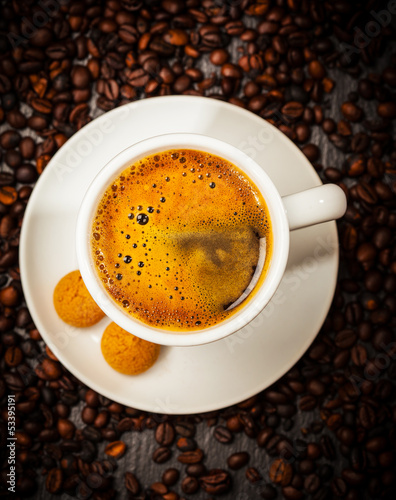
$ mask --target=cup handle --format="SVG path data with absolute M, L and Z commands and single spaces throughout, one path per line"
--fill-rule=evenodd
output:
M 347 204 L 345 193 L 340 187 L 334 184 L 326 184 L 283 197 L 282 199 L 289 224 L 290 230 L 293 230 L 337 219 L 343 216 L 346 210 Z

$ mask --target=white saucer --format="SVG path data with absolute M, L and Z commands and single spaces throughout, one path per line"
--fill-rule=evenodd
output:
M 283 375 L 304 353 L 318 332 L 327 314 L 335 289 L 338 266 L 338 241 L 335 221 L 292 232 L 287 272 L 275 296 L 265 310 L 250 324 L 232 336 L 214 343 L 197 347 L 163 347 L 158 361 L 149 371 L 136 377 L 120 375 L 106 364 L 100 350 L 101 336 L 109 320 L 105 319 L 90 329 L 78 329 L 68 326 L 58 318 L 52 303 L 53 290 L 59 279 L 77 267 L 75 248 L 75 227 L 78 210 L 86 189 L 97 172 L 117 153 L 136 142 L 155 135 L 174 132 L 193 132 L 209 135 L 233 144 L 255 158 L 270 176 L 282 195 L 288 194 L 321 184 L 319 177 L 300 150 L 280 132 L 258 116 L 235 106 L 208 98 L 184 96 L 174 96 L 145 99 L 113 110 L 97 118 L 73 136 L 55 155 L 41 176 L 31 196 L 24 219 L 20 248 L 20 264 L 23 289 L 31 315 L 44 340 L 67 369 L 88 386 L 117 402 L 140 409 L 159 413 L 182 414 L 205 412 L 235 404 L 263 390 Z

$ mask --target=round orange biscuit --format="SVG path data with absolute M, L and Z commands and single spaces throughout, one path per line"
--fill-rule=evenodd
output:
M 137 375 L 147 370 L 154 364 L 158 357 L 160 350 L 160 346 L 156 344 L 146 341 L 137 337 L 123 329 L 113 322 L 108 325 L 103 334 L 101 342 L 101 347 L 102 353 L 107 363 L 115 370 L 121 373 L 129 375 Z
M 53 301 L 56 312 L 63 321 L 70 325 L 77 327 L 88 327 L 93 325 L 102 319 L 105 315 L 92 298 L 89 293 L 83 281 L 79 270 L 68 273 L 58 283 L 55 288 L 53 296 Z

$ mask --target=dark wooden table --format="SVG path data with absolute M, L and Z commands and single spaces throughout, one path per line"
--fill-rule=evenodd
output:
M 232 500 L 271 498 L 272 485 L 281 499 L 391 499 L 396 493 L 395 474 L 395 289 L 396 259 L 395 236 L 395 182 L 396 164 L 393 128 L 395 93 L 395 14 L 388 2 L 253 1 L 107 1 L 73 2 L 53 0 L 54 14 L 48 13 L 46 22 L 33 20 L 34 6 L 40 10 L 46 2 L 2 2 L 0 73 L 1 108 L 0 133 L 12 130 L 33 138 L 37 148 L 31 158 L 19 159 L 8 152 L 19 150 L 2 142 L 1 190 L 7 186 L 19 190 L 19 199 L 10 205 L 6 193 L 0 204 L 1 262 L 0 316 L 1 346 L 1 409 L 2 453 L 5 449 L 7 394 L 17 393 L 17 402 L 34 400 L 30 411 L 17 406 L 19 441 L 17 452 L 23 462 L 17 469 L 17 496 L 36 498 L 120 498 L 180 498 L 157 493 L 150 486 L 161 481 L 162 473 L 171 466 L 181 471 L 179 481 L 168 489 L 184 498 L 207 499 L 216 497 L 200 488 L 195 494 L 183 493 L 181 486 L 187 467 L 178 461 L 177 435 L 171 446 L 171 458 L 163 464 L 154 463 L 151 457 L 159 445 L 154 436 L 160 423 L 194 423 L 196 445 L 203 450 L 206 470 L 223 469 L 231 484 L 221 498 Z M 81 418 L 86 388 L 63 369 L 55 384 L 35 376 L 36 358 L 46 351 L 24 307 L 16 257 L 1 260 L 5 253 L 17 248 L 20 225 L 28 194 L 22 187 L 33 186 L 38 174 L 65 140 L 84 124 L 116 106 L 132 100 L 167 94 L 187 93 L 222 98 L 246 107 L 272 121 L 301 146 L 324 182 L 339 182 L 348 193 L 348 215 L 338 223 L 340 242 L 340 268 L 335 299 L 327 319 L 312 346 L 292 370 L 272 387 L 243 404 L 208 414 L 184 417 L 149 414 L 118 407 L 102 397 L 98 403 L 102 411 L 114 410 L 103 439 L 94 445 L 98 452 L 81 460 L 85 424 Z M 53 442 L 40 441 L 42 429 L 55 427 L 60 411 L 75 424 L 78 448 L 56 435 Z M 107 459 L 105 447 L 116 439 L 126 443 L 126 455 L 107 463 L 113 480 L 106 480 L 96 473 Z M 5 360 L 6 351 L 18 345 L 23 353 L 22 367 L 34 375 L 21 386 L 12 378 L 19 369 Z M 70 78 L 72 64 L 88 65 L 92 74 L 102 72 L 99 82 L 79 83 Z M 215 48 L 226 46 L 232 66 L 214 66 L 208 56 Z M 48 472 L 62 469 L 62 484 L 73 474 L 77 476 L 75 486 L 67 493 L 53 485 L 57 472 L 49 479 Z M 305 114 L 293 119 L 282 113 L 283 104 L 292 101 L 302 102 Z M 247 451 L 250 461 L 237 471 L 227 465 L 229 455 Z M 223 444 L 215 436 L 217 427 L 234 427 L 237 421 L 241 431 L 231 433 L 231 443 Z M 355 121 L 340 110 L 346 101 L 356 103 L 365 115 Z M 141 486 L 135 497 L 125 486 L 125 472 L 133 472 Z M 33 22 L 33 35 L 9 36 L 26 18 Z M 33 114 L 42 118 L 43 128 L 24 123 L 19 115 L 8 116 L 17 109 L 28 118 Z M 320 60 L 327 75 L 310 75 L 310 60 Z M 162 68 L 174 65 L 177 81 L 166 85 Z M 374 96 L 364 100 L 358 82 L 368 79 Z M 255 81 L 254 95 L 266 98 L 253 100 L 246 95 L 244 84 Z M 249 71 L 238 70 L 238 60 L 250 52 Z M 308 125 L 309 136 L 302 142 L 296 132 L 301 123 Z M 326 118 L 334 120 L 335 131 L 325 133 L 323 123 Z M 247 480 L 247 468 L 256 468 L 258 481 Z M 387 103 L 388 115 L 378 116 L 378 103 Z M 54 105 L 62 91 L 67 110 Z M 179 46 L 171 45 L 186 32 L 190 38 Z M 131 430 L 120 431 L 119 420 L 126 418 Z M 320 40 L 331 40 L 330 50 L 320 50 Z M 374 257 L 363 255 L 374 241 Z M 19 298 L 7 298 L 12 291 L 1 292 L 11 286 Z M 29 418 L 40 422 L 38 429 L 29 426 Z M 349 340 L 340 340 L 340 332 L 349 331 Z M 144 65 L 144 56 L 153 58 L 153 65 Z M 273 77 L 281 72 L 285 83 Z M 385 235 L 384 227 L 391 229 L 391 237 Z M 8 465 L 3 461 L 3 481 Z M 63 401 L 61 410 L 56 410 L 57 401 Z M 358 140 L 369 143 L 359 149 Z M 201 70 L 195 76 L 189 67 Z M 79 105 L 81 112 L 69 115 Z M 76 395 L 62 398 L 65 391 Z M 21 163 L 32 166 L 21 171 Z M 267 441 L 262 431 L 269 428 Z M 0 491 L 7 494 L 4 481 Z M 259 25 L 259 38 L 253 34 Z M 42 393 L 51 386 L 50 395 Z

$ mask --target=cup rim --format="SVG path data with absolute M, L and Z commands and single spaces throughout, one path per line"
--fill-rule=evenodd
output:
M 121 327 L 141 338 L 161 345 L 176 346 L 195 346 L 213 342 L 228 336 L 244 327 L 258 315 L 268 303 L 278 288 L 286 268 L 290 240 L 288 223 L 282 200 L 275 186 L 264 169 L 245 153 L 227 142 L 201 134 L 191 133 L 169 133 L 148 138 L 133 144 L 119 153 L 106 163 L 91 182 L 85 194 L 78 213 L 76 229 L 76 247 L 78 264 L 84 283 L 94 300 L 107 316 Z M 175 332 L 151 326 L 144 323 L 125 312 L 112 300 L 102 285 L 92 262 L 91 247 L 89 238 L 94 212 L 103 194 L 114 178 L 135 161 L 158 152 L 179 148 L 193 149 L 218 155 L 231 162 L 248 175 L 263 195 L 269 211 L 273 230 L 273 247 L 270 265 L 263 283 L 243 308 L 232 316 L 211 327 L 190 332 Z

